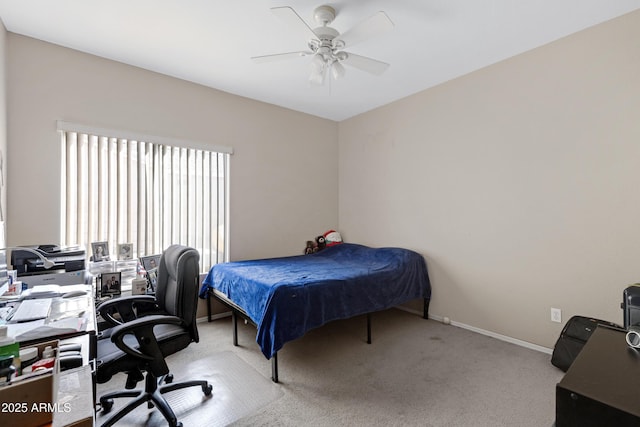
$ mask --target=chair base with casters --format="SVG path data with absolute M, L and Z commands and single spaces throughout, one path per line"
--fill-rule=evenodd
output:
M 100 397 L 100 404 L 104 413 L 109 413 L 114 403 L 113 399 L 122 397 L 135 398 L 129 402 L 115 414 L 102 424 L 102 427 L 110 427 L 137 407 L 146 402 L 148 403 L 148 409 L 155 405 L 169 423 L 169 427 L 182 427 L 182 423 L 178 422 L 175 414 L 162 394 L 176 390 L 196 386 L 200 386 L 205 396 L 211 396 L 212 392 L 212 387 L 207 381 L 201 380 L 188 381 L 176 383 L 172 383 L 170 374 L 159 379 L 155 378 L 156 377 L 148 372 L 145 379 L 145 390 L 124 390 L 105 394 Z M 165 384 L 159 385 L 164 380 Z

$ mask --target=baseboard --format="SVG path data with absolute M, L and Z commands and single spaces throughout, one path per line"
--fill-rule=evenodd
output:
M 551 355 L 553 350 L 548 348 L 524 341 L 500 334 L 472 326 L 459 322 L 451 321 L 450 325 L 464 329 L 517 345 L 533 350 Z M 423 316 L 423 312 L 405 307 L 401 306 L 395 307 L 400 310 L 421 316 Z M 212 320 L 215 320 L 231 316 L 231 312 L 224 312 L 210 316 Z M 430 314 L 429 319 L 442 322 L 443 318 L 440 316 Z M 208 317 L 202 317 L 195 320 L 199 323 L 208 321 Z
M 225 312 L 211 315 L 211 319 L 212 321 L 231 316 L 231 312 L 229 311 L 230 312 Z M 198 323 L 209 322 L 208 317 L 200 317 L 196 319 L 196 323 Z
M 459 322 L 451 321 L 450 325 L 464 329 L 494 338 L 530 349 L 551 355 L 553 351 L 552 349 L 541 346 L 521 340 L 472 326 Z M 423 312 L 398 305 L 397 309 L 418 315 L 423 317 Z M 429 314 L 429 318 L 436 321 L 443 322 L 443 317 L 435 315 Z

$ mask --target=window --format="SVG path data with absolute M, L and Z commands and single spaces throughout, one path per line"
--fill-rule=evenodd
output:
M 133 243 L 133 257 L 158 254 L 171 244 L 182 244 L 196 248 L 201 254 L 200 266 L 206 272 L 211 265 L 228 260 L 227 230 L 228 226 L 228 175 L 230 148 L 216 146 L 215 151 L 198 148 L 188 148 L 185 143 L 159 138 L 121 134 L 117 131 L 88 128 L 63 122 L 58 122 L 62 143 L 61 245 L 82 245 L 90 254 L 91 242 L 108 241 L 110 253 L 115 254 L 118 243 Z

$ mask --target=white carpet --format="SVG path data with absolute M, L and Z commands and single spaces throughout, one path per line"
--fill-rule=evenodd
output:
M 337 426 L 360 427 L 388 426 L 451 427 L 551 427 L 555 417 L 555 386 L 564 373 L 550 364 L 549 355 L 404 312 L 394 309 L 372 314 L 372 344 L 366 344 L 366 320 L 364 316 L 333 322 L 312 331 L 300 339 L 287 343 L 279 353 L 279 377 L 284 396 L 256 412 L 233 423 L 233 427 L 330 427 Z M 236 354 L 252 366 L 266 378 L 270 376 L 270 364 L 261 353 L 255 341 L 256 328 L 241 324 L 238 331 L 240 347 L 231 347 Z M 205 344 L 210 333 L 217 345 L 232 345 L 231 321 L 222 320 L 199 326 Z M 225 339 L 220 339 L 217 329 L 225 331 Z
M 283 395 L 281 388 L 230 351 L 223 351 L 188 363 L 176 366 L 170 365 L 175 382 L 190 380 L 207 380 L 213 387 L 212 396 L 205 397 L 200 387 L 193 387 L 168 393 L 164 395 L 180 421 L 186 427 L 205 427 L 226 426 L 257 411 Z M 167 426 L 166 421 L 160 412 L 154 408 L 149 411 L 144 403 L 116 424 L 120 426 Z M 99 386 L 98 396 L 108 391 L 124 389 L 125 375 L 119 375 L 106 384 Z M 101 424 L 129 399 L 123 398 L 115 400 L 113 409 L 107 414 L 97 413 L 97 425 Z M 144 383 L 140 382 L 138 387 L 143 387 Z
M 212 426 L 230 424 L 236 427 L 360 426 L 481 427 L 551 427 L 555 417 L 555 386 L 564 373 L 551 365 L 549 355 L 394 309 L 374 314 L 372 320 L 373 344 L 366 344 L 366 316 L 330 323 L 286 344 L 279 354 L 279 385 L 270 382 L 271 364 L 262 354 L 256 342 L 256 328 L 241 322 L 238 329 L 239 347 L 233 347 L 231 320 L 227 318 L 208 323 L 199 323 L 200 342 L 168 357 L 168 365 L 178 373 L 189 365 L 189 379 L 207 378 L 214 386 L 212 399 L 204 399 L 200 389 L 193 388 L 184 407 L 177 406 L 178 417 L 186 427 Z M 147 408 L 141 407 L 139 420 L 116 426 L 167 425 L 157 412 L 146 424 Z M 107 383 L 112 388 L 123 388 L 124 376 Z M 106 384 L 98 385 L 98 395 L 102 394 Z M 224 354 L 221 361 L 209 359 Z M 98 414 L 98 426 L 104 419 Z

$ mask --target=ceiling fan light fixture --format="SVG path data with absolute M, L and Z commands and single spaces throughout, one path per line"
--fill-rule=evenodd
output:
M 345 69 L 343 65 L 338 61 L 334 61 L 331 66 L 331 72 L 334 79 L 336 80 L 345 76 Z
M 324 84 L 325 74 L 324 69 L 313 72 L 312 72 L 309 77 L 309 81 L 312 85 L 316 85 L 321 86 Z
M 315 72 L 321 72 L 324 70 L 325 64 L 325 60 L 322 54 L 318 53 L 316 53 L 313 57 L 311 64 L 312 70 Z

